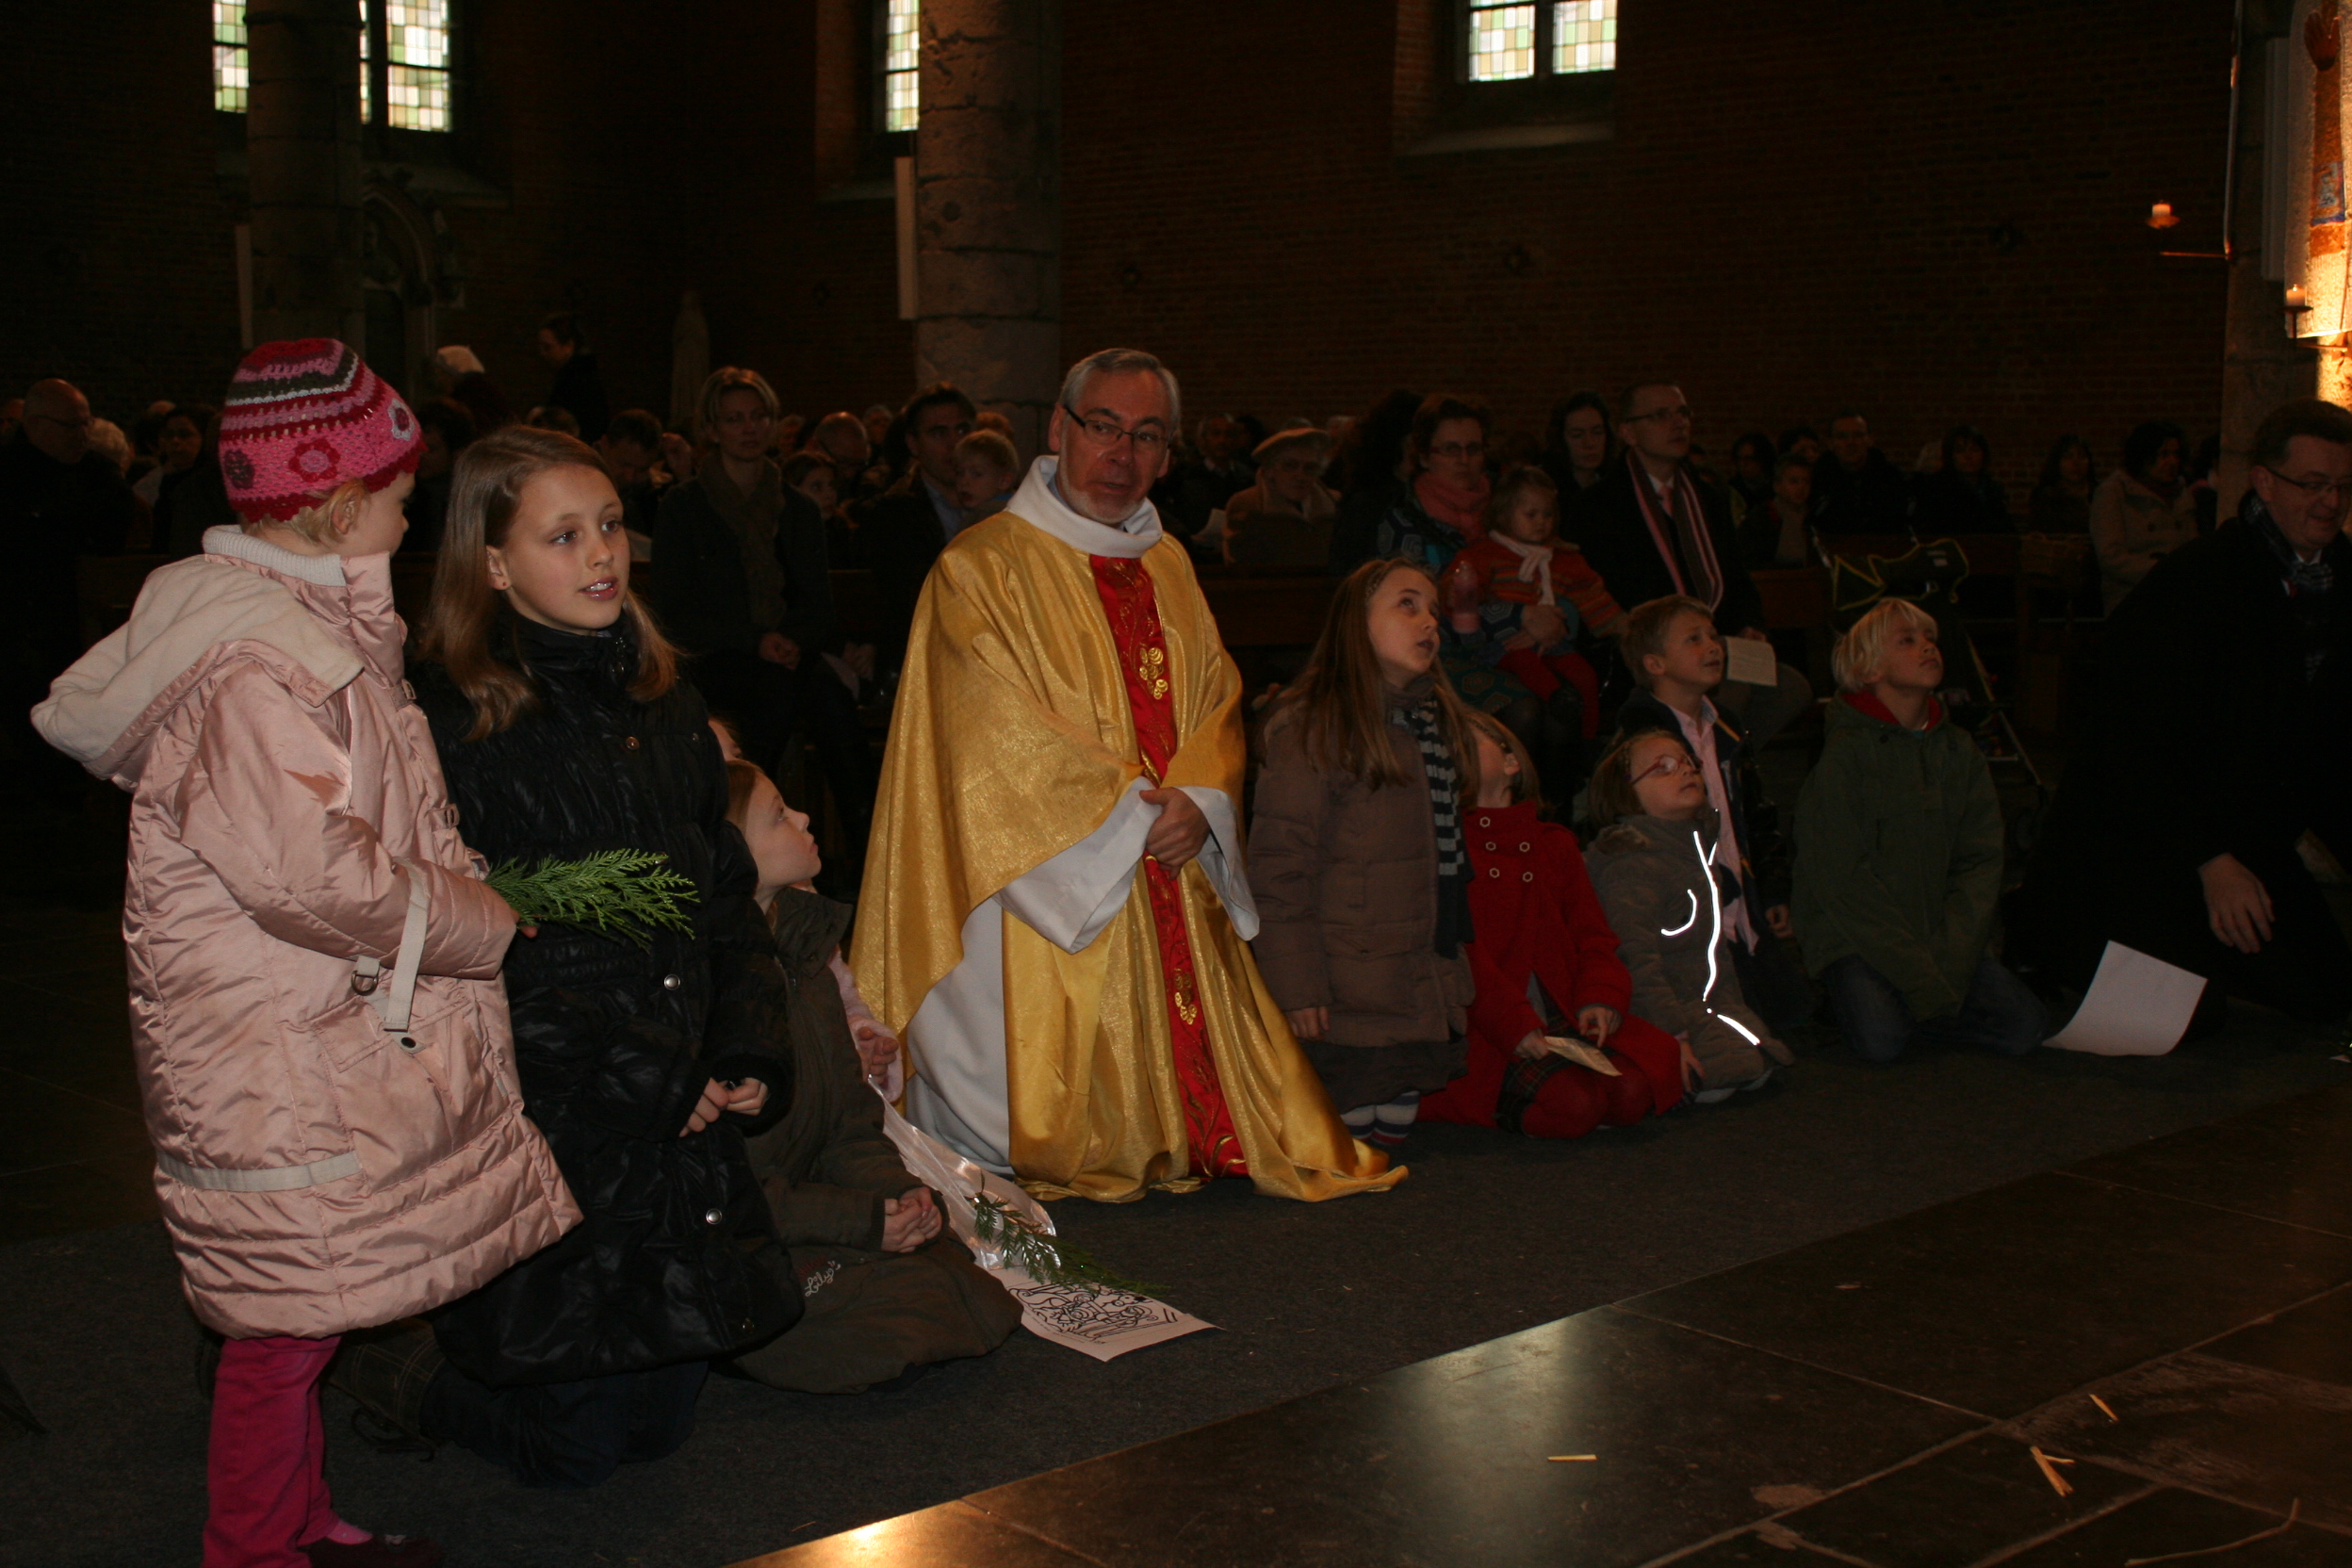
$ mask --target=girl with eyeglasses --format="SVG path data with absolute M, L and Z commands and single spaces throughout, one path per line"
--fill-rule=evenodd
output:
M 1686 1081 L 1699 1103 L 1718 1102 L 1739 1090 L 1757 1088 L 1793 1056 L 1743 998 L 1727 940 L 1726 894 L 1713 872 L 1713 845 L 1720 827 L 1697 764 L 1678 736 L 1650 730 L 1620 743 L 1596 765 L 1589 795 L 1593 834 L 1586 864 L 1633 979 L 1632 1008 L 1681 1040 Z

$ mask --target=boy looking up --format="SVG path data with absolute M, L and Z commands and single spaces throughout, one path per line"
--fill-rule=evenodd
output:
M 1788 1034 L 1814 1012 L 1813 995 L 1801 970 L 1780 942 L 1790 934 L 1786 851 L 1775 809 L 1762 789 L 1742 736 L 1720 713 L 1710 696 L 1724 679 L 1724 645 L 1707 608 L 1692 596 L 1666 596 L 1637 606 L 1624 621 L 1620 650 L 1639 688 L 1618 716 L 1620 740 L 1653 730 L 1679 735 L 1698 763 L 1708 799 L 1723 825 L 1713 856 L 1719 880 L 1724 886 L 1726 935 L 1746 999 L 1780 1036 Z
M 1969 735 L 1949 724 L 1936 695 L 1944 671 L 1933 618 L 1907 600 L 1885 599 L 1840 640 L 1832 662 L 1842 695 L 1829 709 L 1824 752 L 1804 788 L 1798 809 L 1794 919 L 1809 964 L 1822 982 L 1846 1039 L 1866 1060 L 1890 1061 L 1917 1040 L 1976 1045 L 2017 1056 L 2032 1051 L 2049 1033 L 2044 1006 L 1988 950 L 2002 866 L 2002 822 L 1988 767 Z

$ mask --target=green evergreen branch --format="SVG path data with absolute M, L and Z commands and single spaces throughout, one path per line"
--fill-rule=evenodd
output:
M 527 871 L 519 861 L 506 861 L 492 870 L 486 883 L 514 908 L 520 924 L 564 924 L 622 938 L 649 950 L 653 928 L 692 932 L 693 922 L 681 906 L 694 902 L 696 893 L 692 878 L 665 868 L 667 856 L 651 851 L 614 849 L 570 860 L 545 859 Z
M 1154 1287 L 1119 1277 L 1081 1249 L 1037 1229 L 1027 1217 L 993 1195 L 981 1191 L 972 1197 L 977 1237 L 1001 1253 L 1005 1263 L 1021 1268 L 1040 1283 L 1081 1288 L 1095 1294 L 1107 1290 L 1149 1297 Z

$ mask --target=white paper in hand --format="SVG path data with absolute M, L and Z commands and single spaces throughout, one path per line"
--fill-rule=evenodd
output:
M 1621 1071 L 1604 1052 L 1579 1037 L 1544 1036 L 1546 1049 L 1554 1054 L 1607 1076 L 1622 1076 Z
M 1735 636 L 1724 639 L 1726 679 L 1769 688 L 1777 684 L 1777 662 L 1771 643 Z
M 2045 1043 L 2051 1047 L 2103 1055 L 2155 1055 L 2169 1053 L 2184 1035 L 2206 984 L 2204 978 L 2112 940 L 2106 946 L 2088 993 L 2066 1026 Z

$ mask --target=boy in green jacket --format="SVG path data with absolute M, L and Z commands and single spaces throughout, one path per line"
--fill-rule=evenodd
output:
M 1808 965 L 1823 984 L 1845 1037 L 1865 1059 L 1889 1062 L 1917 1040 L 1984 1046 L 2015 1056 L 2031 1052 L 2048 1034 L 2048 1015 L 2038 999 L 1987 952 L 2002 870 L 2002 821 L 1988 768 L 1969 735 L 1949 724 L 1936 694 L 1944 675 L 1934 620 L 1914 604 L 1890 597 L 1870 612 L 1839 642 L 1832 661 L 1842 694 L 1828 710 L 1824 751 L 1799 797 L 1792 915 Z

